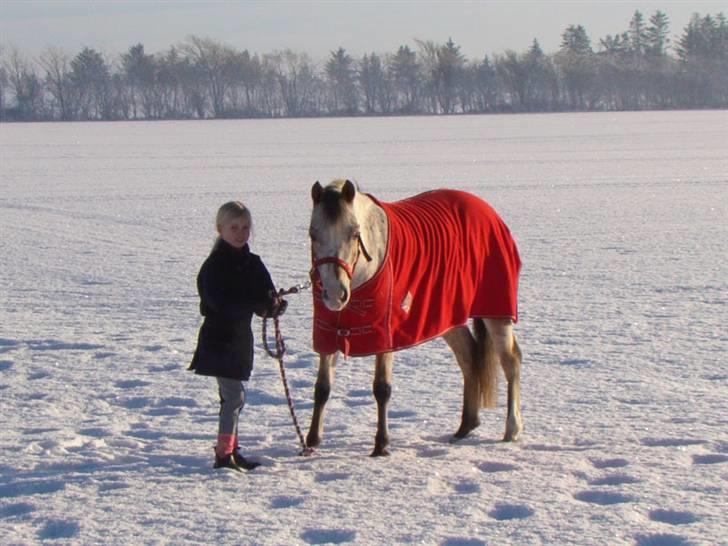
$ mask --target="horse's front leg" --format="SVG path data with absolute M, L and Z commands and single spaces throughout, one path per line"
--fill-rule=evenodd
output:
M 329 398 L 335 375 L 337 353 L 330 354 L 320 354 L 318 374 L 315 386 L 314 399 L 314 408 L 309 431 L 306 440 L 307 447 L 315 447 L 319 445 L 321 441 L 323 433 L 323 420 L 325 405 Z
M 377 403 L 377 408 L 378 416 L 374 450 L 372 451 L 371 456 L 387 456 L 390 454 L 388 448 L 389 444 L 388 421 L 388 403 L 391 397 L 392 385 L 392 377 L 393 357 L 392 353 L 384 353 L 376 356 L 375 371 L 375 375 L 373 383 L 373 393 Z

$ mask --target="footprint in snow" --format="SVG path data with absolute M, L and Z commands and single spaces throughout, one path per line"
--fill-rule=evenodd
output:
M 640 442 L 647 447 L 684 447 L 705 444 L 705 440 L 692 439 L 686 438 L 645 438 Z
M 595 490 L 586 490 L 573 495 L 575 499 L 585 502 L 604 506 L 629 502 L 636 500 L 632 497 L 621 493 Z
M 80 527 L 77 522 L 61 520 L 48 521 L 38 532 L 38 538 L 42 540 L 65 539 L 76 537 L 80 531 Z
M 347 393 L 347 398 L 345 402 L 349 407 L 361 406 L 374 404 L 374 401 L 372 393 L 370 390 L 362 389 L 357 389 L 353 390 L 349 390 Z
M 0 372 L 2 372 L 8 370 L 13 367 L 13 362 L 8 360 L 0 360 Z
M 649 516 L 650 520 L 657 522 L 670 524 L 673 525 L 683 525 L 693 523 L 700 519 L 692 513 L 687 511 L 678 511 L 662 509 L 656 509 L 649 512 Z
M 693 546 L 694 543 L 682 536 L 664 533 L 666 534 L 637 535 L 635 544 L 638 546 Z
M 131 410 L 140 409 L 153 405 L 153 400 L 148 397 L 133 397 L 129 398 L 126 398 L 119 401 L 119 405 L 127 409 Z
M 494 462 L 485 462 L 478 465 L 478 468 L 482 471 L 488 473 L 505 472 L 509 472 L 517 469 L 518 467 L 514 465 L 506 463 Z
M 314 385 L 312 381 L 305 379 L 295 379 L 290 381 L 291 388 L 296 389 L 313 389 Z
M 162 399 L 158 401 L 157 406 L 164 407 L 164 406 L 185 407 L 197 407 L 198 405 L 197 401 L 191 398 L 175 397 L 168 397 Z
M 392 419 L 404 419 L 418 416 L 415 411 L 407 410 L 395 410 L 389 412 L 389 417 Z
M 0 485 L 0 498 L 9 498 L 34 495 L 54 493 L 65 489 L 65 484 L 63 481 L 49 480 L 38 480 L 36 481 L 21 481 Z
M 22 502 L 7 505 L 0 508 L 0 519 L 3 519 L 15 517 L 20 517 L 32 513 L 37 509 L 31 504 Z
M 491 517 L 499 521 L 518 519 L 524 519 L 532 516 L 535 512 L 533 509 L 525 505 L 498 504 L 488 513 Z
M 18 348 L 21 342 L 15 340 L 0 338 L 0 354 L 12 351 Z
M 367 397 L 367 398 L 372 396 L 372 391 L 364 389 L 356 389 L 354 390 L 349 390 L 347 394 L 348 397 Z
M 342 544 L 352 542 L 354 542 L 356 538 L 356 531 L 345 529 L 307 529 L 301 533 L 301 539 L 308 544 Z
M 102 360 L 116 356 L 116 353 L 107 351 L 106 352 L 100 351 L 101 352 L 96 352 L 94 355 L 94 359 L 98 360 Z
M 424 458 L 431 458 L 442 457 L 448 454 L 448 449 L 438 448 L 424 447 L 419 449 L 418 456 Z
M 151 367 L 148 369 L 152 372 L 166 372 L 178 370 L 185 370 L 189 363 L 185 364 L 172 363 L 170 364 L 165 364 Z
M 285 362 L 286 369 L 303 369 L 311 367 L 311 362 L 308 360 L 302 359 L 298 359 L 290 362 Z M 292 356 L 293 353 L 287 348 L 286 351 L 287 356 Z
M 625 467 L 629 465 L 629 461 L 625 459 L 621 458 L 615 458 L 611 459 L 591 459 L 591 462 L 594 467 L 598 469 L 615 468 L 620 468 Z
M 347 473 L 318 473 L 314 479 L 316 482 L 323 483 L 334 481 L 350 479 L 351 475 Z
M 352 399 L 346 399 L 344 402 L 346 405 L 353 408 L 354 407 L 370 405 L 374 405 L 374 400 L 367 399 L 361 398 L 354 398 Z
M 146 386 L 150 384 L 149 382 L 141 380 L 122 380 L 116 382 L 115 385 L 117 388 L 126 389 L 131 389 Z
M 442 542 L 440 546 L 486 546 L 486 542 L 480 539 L 466 538 L 455 537 L 451 537 Z
M 594 486 L 614 486 L 618 485 L 639 483 L 641 480 L 629 475 L 621 473 L 615 473 L 607 476 L 589 481 L 589 485 Z
M 474 482 L 464 481 L 456 484 L 454 486 L 455 491 L 460 494 L 472 494 L 480 492 L 481 488 L 479 484 Z
M 707 454 L 705 455 L 693 455 L 693 464 L 699 464 L 703 465 L 708 464 L 717 464 L 721 463 L 728 462 L 728 455 L 720 454 Z
M 83 343 L 71 343 L 53 339 L 42 339 L 38 340 L 28 340 L 26 343 L 31 350 L 42 351 L 82 350 L 80 351 L 99 350 L 105 347 L 99 344 Z
M 300 497 L 281 496 L 271 499 L 271 507 L 275 509 L 289 508 L 293 507 L 298 506 L 304 503 L 304 499 Z
M 113 433 L 110 429 L 106 428 L 98 427 L 90 427 L 88 428 L 80 429 L 78 434 L 85 436 L 89 436 L 99 438 L 107 438 L 113 435 Z

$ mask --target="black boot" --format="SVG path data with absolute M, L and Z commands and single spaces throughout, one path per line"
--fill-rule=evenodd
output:
M 237 464 L 234 457 L 232 453 L 225 456 L 221 457 L 216 454 L 215 457 L 215 462 L 213 468 L 217 469 L 221 468 L 225 468 L 241 472 L 243 472 L 245 469 Z
M 239 452 L 239 448 L 237 448 L 232 452 L 232 457 L 236 465 L 241 468 L 245 470 L 252 470 L 258 467 L 262 463 L 248 460 Z

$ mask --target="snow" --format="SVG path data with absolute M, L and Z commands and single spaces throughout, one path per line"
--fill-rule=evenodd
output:
M 728 307 L 728 111 L 574 114 L 466 117 L 0 125 L 0 535 L 4 544 L 420 544 L 454 546 L 489 544 L 630 544 L 641 545 L 728 544 L 728 371 L 726 367 Z M 504 380 L 498 409 L 481 411 L 482 426 L 461 443 L 449 444 L 461 412 L 461 374 L 442 339 L 397 354 L 390 417 L 392 457 L 371 459 L 376 420 L 370 358 L 341 361 L 327 411 L 323 444 L 314 457 L 301 457 L 276 363 L 264 354 L 260 340 L 240 429 L 244 451 L 263 465 L 247 475 L 211 469 L 218 406 L 214 381 L 186 372 L 200 322 L 194 279 L 213 241 L 213 215 L 223 201 L 241 197 L 254 216 L 253 250 L 262 256 L 280 288 L 305 281 L 309 265 L 307 233 L 311 183 L 350 177 L 382 200 L 393 200 L 435 187 L 454 187 L 477 193 L 496 207 L 515 235 L 523 258 L 518 335 L 524 353 L 523 388 L 524 439 L 504 444 Z M 286 370 L 304 433 L 310 420 L 317 359 L 311 348 L 310 293 L 292 296 L 281 326 L 287 343 Z

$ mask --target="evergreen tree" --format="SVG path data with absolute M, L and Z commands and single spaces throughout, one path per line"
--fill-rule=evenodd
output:
M 438 103 L 440 108 L 443 113 L 448 114 L 453 113 L 456 108 L 456 100 L 464 75 L 464 68 L 466 60 L 465 56 L 460 52 L 460 47 L 455 44 L 450 37 L 446 44 L 436 49 L 436 63 L 433 72 L 433 83 Z
M 327 61 L 325 71 L 330 84 L 331 94 L 331 109 L 330 113 L 335 114 L 344 113 L 348 115 L 354 115 L 358 110 L 357 92 L 355 82 L 356 75 L 353 64 L 353 59 L 348 55 L 343 47 L 339 47 L 336 51 L 331 52 L 329 60 Z
M 650 24 L 645 30 L 645 47 L 647 56 L 652 60 L 663 60 L 667 55 L 667 50 L 670 44 L 669 33 L 669 20 L 666 14 L 658 10 L 650 17 Z
M 152 56 L 146 54 L 142 44 L 136 44 L 121 56 L 122 73 L 129 91 L 132 118 L 137 118 L 141 116 L 148 118 L 159 117 L 155 114 L 153 96 L 155 81 L 155 64 Z
M 568 97 L 570 108 L 578 110 L 595 108 L 597 104 L 599 95 L 599 88 L 596 84 L 597 67 L 595 55 L 591 46 L 591 41 L 582 25 L 569 25 L 562 35 L 562 43 L 560 51 L 556 56 L 556 61 L 561 71 L 563 83 Z
M 407 46 L 400 46 L 396 54 L 393 56 L 389 65 L 389 70 L 394 89 L 395 97 L 395 101 L 400 112 L 405 113 L 415 113 L 418 109 L 418 105 L 422 91 L 422 86 L 421 67 L 416 54 Z

